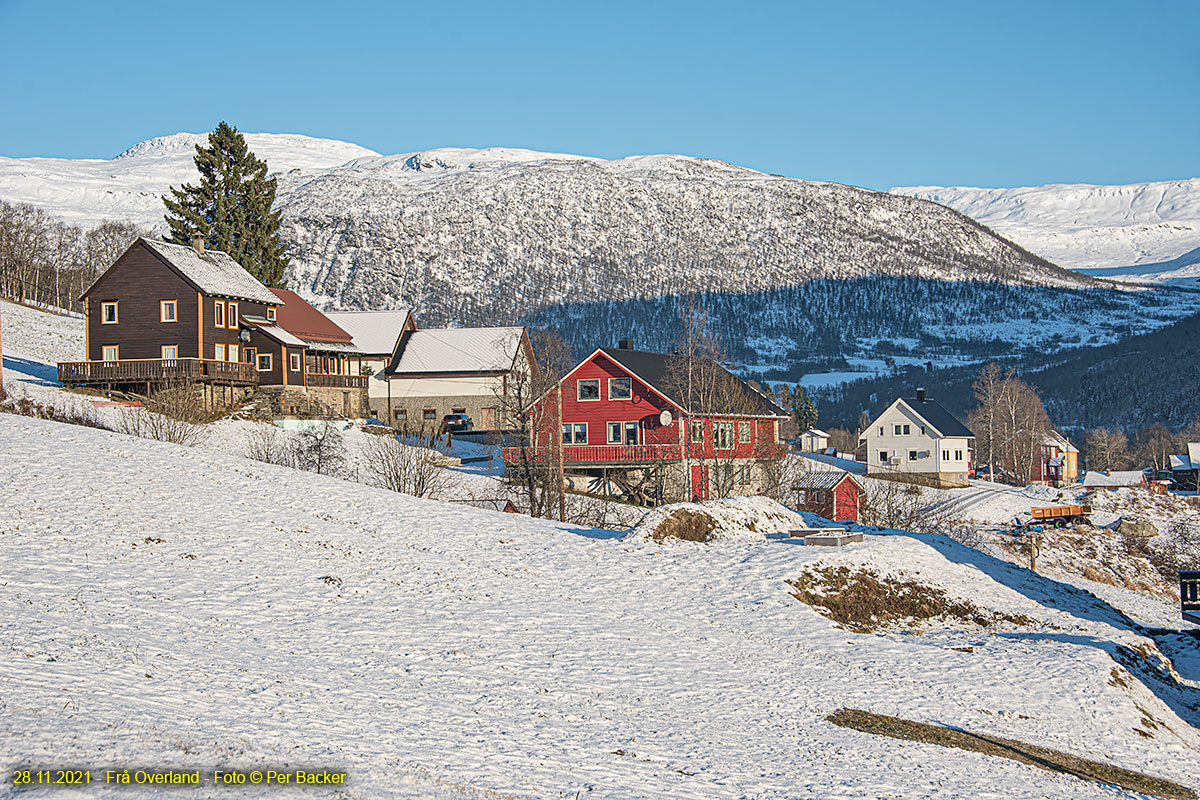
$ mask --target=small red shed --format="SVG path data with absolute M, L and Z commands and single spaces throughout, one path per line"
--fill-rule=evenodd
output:
M 797 509 L 817 514 L 829 520 L 857 522 L 864 488 L 858 480 L 848 472 L 832 470 L 821 470 L 804 473 L 793 483 L 792 487 L 796 494 Z

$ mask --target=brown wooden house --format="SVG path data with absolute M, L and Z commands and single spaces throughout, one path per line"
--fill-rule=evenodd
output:
M 336 398 L 343 407 L 355 410 L 365 405 L 365 382 L 358 376 L 349 376 L 346 354 L 355 350 L 350 336 L 292 292 L 268 289 L 225 252 L 205 249 L 203 237 L 197 236 L 190 247 L 143 237 L 135 241 L 81 296 L 85 317 L 85 361 L 58 364 L 60 383 L 149 393 L 167 383 L 194 382 L 245 390 L 260 386 L 343 388 L 364 396 L 348 403 Z

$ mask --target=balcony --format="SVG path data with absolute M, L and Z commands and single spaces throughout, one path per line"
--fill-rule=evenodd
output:
M 59 382 L 66 385 L 197 382 L 218 383 L 234 385 L 254 385 L 259 383 L 259 374 L 254 365 L 242 363 L 193 358 L 171 359 L 131 359 L 111 361 L 60 362 L 57 366 Z
M 656 463 L 661 462 L 680 461 L 684 456 L 678 444 L 666 444 L 624 445 L 566 445 L 562 446 L 564 463 L 575 466 L 595 466 Z M 761 459 L 781 459 L 786 453 L 786 445 L 779 443 L 763 444 L 756 446 L 742 444 L 731 450 L 720 450 L 714 453 L 710 447 L 692 444 L 687 447 L 686 458 L 693 459 L 734 458 Z M 504 462 L 509 465 L 520 464 L 522 447 L 507 447 L 503 449 Z M 556 448 L 542 448 L 526 457 L 551 460 L 557 459 L 558 455 Z
M 359 375 L 346 375 L 319 373 L 305 372 L 305 385 L 315 387 L 330 387 L 360 389 L 365 389 L 368 385 L 369 376 Z

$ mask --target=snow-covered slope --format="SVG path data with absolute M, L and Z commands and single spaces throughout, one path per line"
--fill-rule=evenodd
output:
M 207 134 L 180 133 L 143 141 L 110 160 L 94 159 L 12 158 L 0 157 L 0 200 L 30 203 L 62 217 L 70 224 L 92 227 L 106 219 L 123 220 L 149 228 L 162 224 L 163 209 L 161 199 L 169 187 L 195 181 L 194 146 L 207 140 Z M 249 148 L 275 172 L 297 171 L 310 173 L 377 153 L 354 144 L 299 135 L 244 133 Z
M 1170 261 L 1200 246 L 1200 177 L 1182 180 L 1114 186 L 1076 185 L 1052 185 L 1020 188 L 920 187 L 896 187 L 892 193 L 923 198 L 952 207 L 1055 263 L 1068 268 L 1099 268 L 1137 266 Z M 1128 273 L 1124 277 L 1146 280 L 1152 275 Z
M 0 748 L 15 764 L 114 767 L 345 769 L 354 797 L 688 798 L 915 797 L 1109 798 L 1112 789 L 971 753 L 875 737 L 832 726 L 823 717 L 843 705 L 1021 739 L 1197 785 L 1200 734 L 1184 720 L 1190 690 L 1117 668 L 1118 646 L 1150 648 L 1150 639 L 1107 602 L 938 537 L 880 536 L 835 552 L 778 539 L 660 546 L 531 519 L 430 502 L 206 451 L 0 413 L 0 452 L 21 454 L 0 462 Z M 917 636 L 851 634 L 790 597 L 786 581 L 816 561 L 906 574 L 984 607 L 1029 617 L 1027 629 L 994 632 L 952 625 Z M 277 787 L 246 784 L 212 792 L 274 798 Z M 154 797 L 159 788 L 130 785 L 123 796 Z

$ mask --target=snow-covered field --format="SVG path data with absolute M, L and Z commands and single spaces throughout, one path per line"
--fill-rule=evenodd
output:
M 1108 789 L 977 755 L 867 736 L 829 725 L 822 716 L 847 705 L 1010 736 L 1198 784 L 1200 735 L 1176 714 L 1194 715 L 1195 688 L 1134 681 L 1128 689 L 1109 685 L 1117 646 L 1151 642 L 1108 603 L 938 537 L 881 536 L 833 553 L 779 539 L 661 546 L 591 530 L 421 500 L 198 448 L 186 448 L 39 420 L 1 415 L 0 449 L 22 456 L 0 461 L 0 701 L 0 749 L 20 763 L 249 769 L 281 765 L 336 768 L 349 773 L 348 797 L 470 796 L 476 788 L 522 797 L 961 797 L 1115 797 Z M 815 561 L 862 564 L 935 582 L 954 596 L 1037 620 L 1028 631 L 936 630 L 922 636 L 849 634 L 789 597 L 785 580 Z M 1146 713 L 1166 724 L 1150 740 L 1135 732 Z

